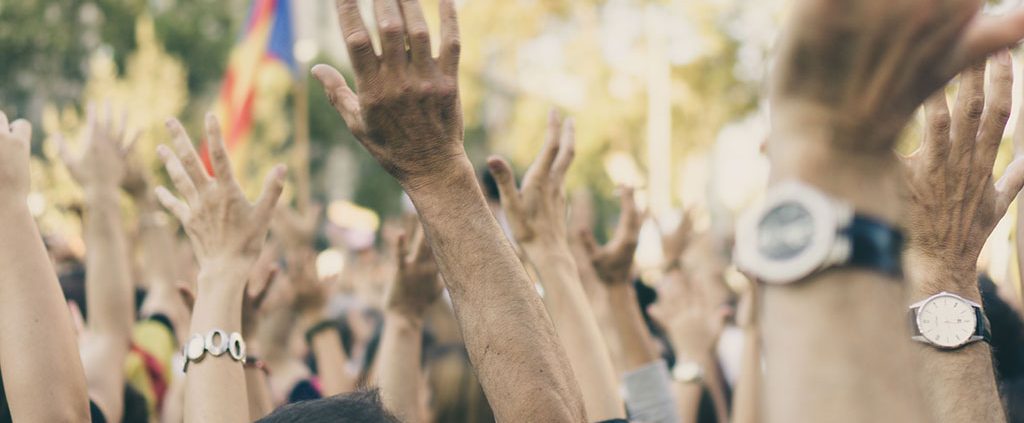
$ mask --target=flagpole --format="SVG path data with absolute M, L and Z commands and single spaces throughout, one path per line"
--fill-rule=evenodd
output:
M 292 171 L 295 176 L 296 198 L 296 207 L 301 213 L 309 209 L 311 201 L 310 150 L 309 130 L 308 83 L 304 72 L 300 72 L 300 77 L 296 80 L 293 90 L 294 97 L 293 110 L 295 133 Z

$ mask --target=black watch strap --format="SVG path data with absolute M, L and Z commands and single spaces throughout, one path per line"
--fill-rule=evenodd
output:
M 991 344 L 991 334 L 990 323 L 987 317 L 983 311 L 980 307 L 974 307 L 976 315 L 977 325 L 975 334 L 982 337 L 982 340 L 990 344 Z
M 850 258 L 847 265 L 875 270 L 894 278 L 902 278 L 902 258 L 903 236 L 899 230 L 877 219 L 859 215 L 855 215 L 851 223 L 844 232 L 848 237 L 851 243 Z

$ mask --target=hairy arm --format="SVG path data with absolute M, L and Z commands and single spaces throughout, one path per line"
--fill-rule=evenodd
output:
M 28 168 L 31 128 L 28 122 L 20 120 L 9 126 L 6 115 L 0 112 L 0 159 L 3 163 L 0 179 L 5 197 L 0 203 L 0 218 L 7 226 L 0 248 L 0 360 L 7 403 L 14 421 L 47 422 L 84 422 L 89 420 L 89 407 L 85 377 L 75 341 L 76 337 L 60 287 L 49 260 L 41 237 L 26 203 L 29 184 Z
M 440 57 L 433 57 L 429 31 L 418 0 L 387 0 L 374 2 L 375 14 L 382 37 L 382 52 L 379 57 L 373 49 L 369 31 L 364 26 L 356 0 L 336 0 L 343 34 L 355 71 L 358 96 L 335 68 L 318 64 L 313 70 L 333 105 L 362 145 L 405 189 L 417 208 L 436 261 L 448 286 L 472 364 L 499 421 L 584 421 L 585 411 L 568 360 L 548 316 L 523 267 L 487 205 L 463 145 L 463 125 L 458 90 L 459 37 L 454 0 L 440 0 Z
M 447 284 L 471 360 L 488 398 L 502 398 L 491 404 L 499 420 L 562 421 L 583 421 L 585 416 L 576 382 L 573 378 L 568 360 L 542 303 L 514 252 L 487 207 L 469 162 L 461 159 L 445 179 L 409 193 L 420 214 L 439 266 Z
M 1010 54 L 1004 51 L 996 55 L 989 65 L 991 80 L 987 94 L 985 88 L 985 62 L 961 73 L 958 97 L 951 113 L 947 106 L 945 93 L 940 91 L 926 101 L 925 110 L 928 131 L 921 150 L 907 159 L 911 197 L 908 203 L 912 238 L 905 256 L 912 304 L 942 292 L 949 292 L 981 304 L 981 297 L 977 283 L 976 262 L 984 243 L 1024 183 L 1024 161 L 1015 161 L 1004 174 L 1003 180 L 993 184 L 992 169 L 1011 108 L 1013 75 Z M 995 380 L 990 346 L 983 342 L 976 342 L 955 350 L 943 350 L 924 344 L 916 345 L 917 355 L 922 366 L 921 378 L 926 400 L 939 422 L 973 421 L 1006 421 Z M 952 181 L 943 190 L 936 186 L 944 181 Z M 958 401 L 963 398 L 972 398 L 969 402 Z

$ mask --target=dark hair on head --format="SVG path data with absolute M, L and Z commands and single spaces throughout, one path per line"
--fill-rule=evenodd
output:
M 386 410 L 381 402 L 378 390 L 361 390 L 351 393 L 322 399 L 300 402 L 286 405 L 276 410 L 271 414 L 256 421 L 262 423 L 285 423 L 304 422 L 317 423 L 321 422 L 400 423 L 400 421 Z
M 126 382 L 124 394 L 124 409 L 123 422 L 132 423 L 136 422 L 143 423 L 149 422 L 149 403 L 143 394 Z

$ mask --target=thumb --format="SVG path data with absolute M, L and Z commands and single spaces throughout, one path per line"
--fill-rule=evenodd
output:
M 496 182 L 501 200 L 502 204 L 507 208 L 511 207 L 514 208 L 518 206 L 518 190 L 513 172 L 508 162 L 503 158 L 499 156 L 491 156 L 488 160 L 488 164 L 489 170 Z

